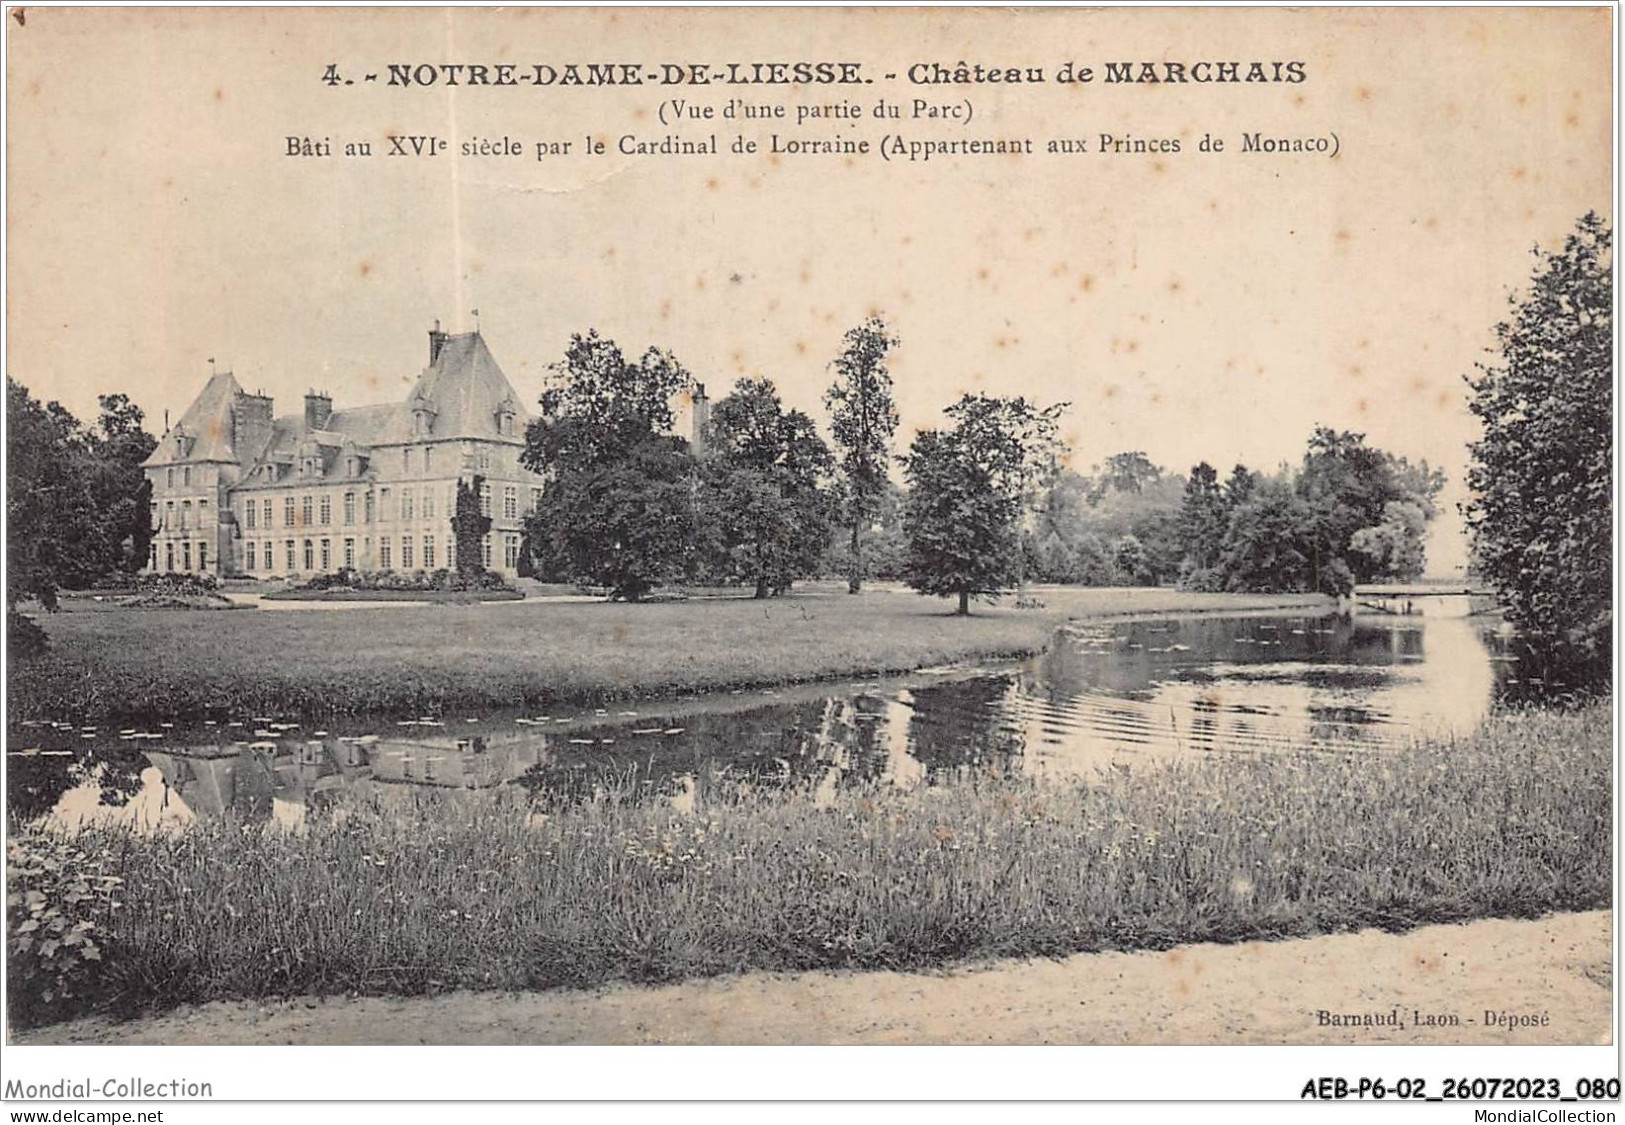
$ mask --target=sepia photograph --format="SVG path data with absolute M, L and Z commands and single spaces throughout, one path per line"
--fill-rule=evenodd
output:
M 8 1103 L 279 1099 L 280 1047 L 665 1047 L 1067 1047 L 1244 1047 L 1606 1048 L 1548 1065 L 1361 1063 L 1362 1099 L 1618 1102 L 1614 913 L 1614 10 L 1610 8 L 9 8 L 6 13 L 5 1031 Z M 380 1071 L 298 1096 L 427 1099 L 450 1076 L 379 1057 Z M 215 1051 L 141 1069 L 76 1062 L 88 1047 L 273 1048 L 237 1073 Z M 1301 1063 L 1245 1086 L 1258 1099 L 1343 1099 Z M 1098 1083 L 1062 1097 L 1218 1097 L 1225 1078 L 1132 1093 L 1097 1060 Z

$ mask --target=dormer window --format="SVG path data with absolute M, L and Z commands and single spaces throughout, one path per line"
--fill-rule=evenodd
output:
M 512 436 L 514 431 L 514 420 L 517 413 L 517 406 L 510 397 L 502 401 L 497 408 L 495 417 L 498 433 L 503 436 Z
M 412 400 L 411 409 L 413 420 L 413 437 L 425 437 L 431 433 L 435 416 L 437 412 L 432 401 L 425 397 L 416 397 Z

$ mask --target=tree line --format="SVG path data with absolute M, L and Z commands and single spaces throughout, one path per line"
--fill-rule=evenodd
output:
M 1417 465 L 1367 444 L 1364 435 L 1321 426 L 1311 434 L 1301 462 L 1264 473 L 1238 463 L 1223 477 L 1206 461 L 1193 465 L 1188 475 L 1171 474 L 1138 451 L 1115 454 L 1086 474 L 1065 471 L 1052 487 L 1030 548 L 1034 572 L 1047 581 L 1097 585 L 1176 583 L 1190 589 L 1212 591 L 1350 593 L 1356 583 L 1417 579 L 1425 569 L 1425 530 L 1437 513 L 1435 499 L 1444 482 L 1444 474 L 1423 461 Z
M 847 332 L 825 396 L 831 443 L 807 414 L 786 408 L 769 378 L 742 379 L 716 404 L 695 451 L 672 431 L 675 396 L 694 388 L 693 376 L 668 352 L 652 348 L 634 362 L 594 331 L 574 337 L 528 433 L 524 463 L 550 481 L 527 529 L 531 557 L 542 575 L 607 587 L 613 597 L 637 600 L 668 581 L 745 584 L 760 598 L 783 592 L 798 578 L 841 571 L 855 593 L 868 575 L 901 579 L 921 593 L 957 597 L 959 611 L 1030 579 L 1083 584 L 1169 584 L 1207 590 L 1350 592 L 1356 582 L 1415 578 L 1424 569 L 1424 536 L 1444 474 L 1370 446 L 1362 434 L 1316 428 L 1300 464 L 1264 474 L 1238 464 L 1224 480 L 1204 461 L 1183 476 L 1168 473 L 1140 452 L 1116 453 L 1086 475 L 1060 467 L 1067 451 L 1058 431 L 1066 403 L 1041 407 L 1018 396 L 965 395 L 945 409 L 943 424 L 919 432 L 900 455 L 892 451 L 898 421 L 886 359 L 900 342 L 879 316 Z M 891 478 L 893 460 L 901 466 L 903 488 Z
M 612 598 L 641 600 L 659 585 L 678 581 L 745 585 L 759 598 L 784 593 L 797 580 L 838 568 L 856 594 L 869 574 L 889 571 L 887 560 L 865 557 L 884 520 L 900 521 L 907 544 L 900 575 L 922 593 L 957 595 L 962 613 L 973 596 L 995 594 L 1017 569 L 1019 530 L 1056 461 L 1059 407 L 1039 408 L 1018 397 L 965 396 L 945 411 L 949 425 L 920 433 L 900 461 L 910 486 L 900 502 L 890 473 L 898 418 L 886 359 L 901 342 L 876 315 L 846 333 L 824 398 L 833 446 L 804 411 L 786 408 L 771 379 L 741 378 L 704 421 L 698 450 L 674 433 L 673 399 L 695 388 L 693 376 L 669 352 L 652 347 L 634 361 L 596 331 L 574 337 L 540 401 L 541 415 L 529 426 L 522 463 L 548 481 L 526 527 L 527 558 L 540 576 L 604 586 Z

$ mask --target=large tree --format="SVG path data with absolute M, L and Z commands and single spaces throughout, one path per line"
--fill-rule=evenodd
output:
M 1216 470 L 1204 460 L 1194 466 L 1187 481 L 1179 516 L 1179 535 L 1190 570 L 1199 571 L 1213 568 L 1217 563 L 1226 527 L 1226 505 Z
M 7 606 L 9 615 L 25 600 L 37 600 L 46 610 L 55 610 L 57 591 L 77 564 L 73 558 L 75 543 L 83 539 L 93 516 L 90 495 L 80 471 L 76 449 L 84 439 L 77 422 L 55 402 L 43 406 L 19 383 L 8 377 L 6 422 L 7 502 Z
M 485 572 L 484 555 L 484 538 L 494 523 L 480 500 L 486 484 L 484 476 L 475 475 L 468 479 L 461 479 L 457 482 L 450 522 L 452 531 L 454 566 L 457 573 L 466 577 L 475 577 Z
M 1017 579 L 1022 514 L 1031 483 L 1055 455 L 1054 425 L 1061 406 L 1041 410 L 1020 399 L 967 394 L 945 412 L 953 424 L 951 429 L 922 431 L 903 460 L 909 488 L 903 523 L 910 550 L 905 581 L 920 593 L 958 597 L 958 614 L 968 614 L 972 596 L 996 596 Z
M 144 429 L 144 412 L 122 393 L 99 396 L 100 415 L 86 448 L 86 469 L 94 502 L 100 514 L 99 523 L 100 533 L 96 552 L 98 573 L 105 573 L 104 567 L 135 571 L 146 565 L 154 529 L 150 510 L 151 485 L 141 465 L 157 446 L 157 439 Z
M 848 592 L 859 593 L 863 576 L 862 531 L 876 517 L 886 484 L 892 437 L 899 422 L 885 357 L 901 343 L 879 316 L 873 316 L 845 334 L 844 349 L 834 362 L 836 380 L 826 393 L 825 402 L 831 416 L 831 427 L 845 480 L 846 518 L 851 523 Z
M 1472 445 L 1473 462 L 1467 479 L 1474 499 L 1465 507 L 1479 569 L 1498 589 L 1509 618 L 1556 677 L 1567 681 L 1606 680 L 1611 662 L 1612 594 L 1612 351 L 1611 226 L 1593 212 L 1581 219 L 1559 252 L 1535 250 L 1536 265 L 1528 291 L 1513 297 L 1511 317 L 1496 327 L 1500 356 L 1467 378 L 1473 392 L 1471 408 L 1482 424 L 1483 437 Z
M 1422 570 L 1424 528 L 1434 512 L 1434 498 L 1444 483 L 1443 473 L 1422 462 L 1415 464 L 1366 443 L 1364 434 L 1316 426 L 1295 482 L 1298 494 L 1304 502 L 1307 522 L 1302 542 L 1310 563 L 1313 589 L 1346 595 L 1355 584 L 1416 575 Z
M 681 571 L 689 553 L 694 531 L 694 465 L 686 443 L 672 434 L 671 398 L 692 386 L 691 376 L 670 353 L 650 347 L 637 362 L 628 361 L 618 347 L 595 332 L 574 336 L 563 360 L 550 368 L 553 383 L 540 399 L 541 415 L 529 426 L 522 464 L 548 477 L 540 504 L 526 522 L 531 547 L 579 581 L 609 587 L 611 597 L 637 600 Z
M 729 579 L 754 583 L 756 598 L 787 590 L 794 580 L 814 572 L 831 532 L 832 501 L 825 484 L 834 468 L 833 457 L 809 417 L 799 410 L 785 410 L 772 383 L 768 379 L 740 380 L 732 393 L 715 404 L 709 423 L 702 471 L 705 522 L 714 531 L 717 557 L 713 567 Z
M 1314 588 L 1317 578 L 1305 541 L 1310 522 L 1306 504 L 1288 480 L 1273 478 L 1251 478 L 1244 498 L 1232 507 L 1218 560 L 1224 588 L 1242 592 L 1302 591 Z M 1342 577 L 1344 570 L 1339 565 L 1326 567 L 1328 577 Z

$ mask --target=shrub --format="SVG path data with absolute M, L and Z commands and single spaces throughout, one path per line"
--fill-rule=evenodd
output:
M 319 591 L 339 589 L 407 591 L 411 592 L 504 590 L 512 589 L 499 573 L 488 571 L 469 574 L 439 568 L 431 572 L 419 569 L 406 573 L 389 570 L 370 572 L 343 570 L 333 574 L 316 575 L 291 588 L 308 591 Z
M 1225 587 L 1225 575 L 1221 567 L 1197 567 L 1188 559 L 1181 565 L 1179 585 L 1182 589 L 1201 592 L 1222 592 Z
M 8 842 L 6 879 L 7 897 L 8 990 L 11 1015 L 21 1024 L 53 1022 L 87 1010 L 102 991 L 106 969 L 99 942 L 109 930 L 121 878 L 106 872 L 111 856 L 92 835 L 62 836 L 35 825 L 13 831 Z
M 118 585 L 106 588 L 133 589 L 140 594 L 189 595 L 215 593 L 219 587 L 218 579 L 214 575 L 185 573 L 143 573 L 131 577 Z
M 41 655 L 48 650 L 49 644 L 46 633 L 31 616 L 22 614 L 13 609 L 7 612 L 7 639 L 9 654 L 14 659 Z

